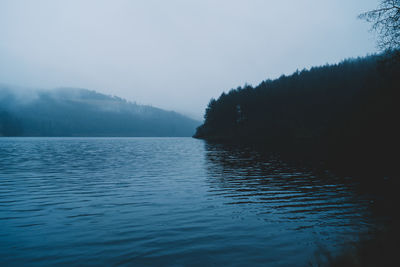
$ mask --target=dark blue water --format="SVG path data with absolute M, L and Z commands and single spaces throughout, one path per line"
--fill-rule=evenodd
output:
M 247 150 L 234 150 L 190 138 L 1 138 L 0 142 L 0 266 L 82 265 L 129 266 L 155 265 L 160 266 L 220 266 L 224 264 L 238 266 L 309 266 L 321 250 L 334 254 L 345 244 L 357 239 L 360 233 L 367 230 L 372 224 L 368 200 L 356 194 L 351 183 L 335 177 L 327 172 L 318 173 L 292 166 L 272 156 L 267 158 Z

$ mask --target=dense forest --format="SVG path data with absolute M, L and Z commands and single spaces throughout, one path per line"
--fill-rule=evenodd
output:
M 156 108 L 132 103 L 118 97 L 104 95 L 96 92 L 83 89 L 65 88 L 50 90 L 31 90 L 0 86 L 0 136 L 191 136 L 200 123 L 177 113 Z
M 206 110 L 204 124 L 198 127 L 194 137 L 210 140 L 255 145 L 268 151 L 298 153 L 307 153 L 317 155 L 333 162 L 348 162 L 352 165 L 365 164 L 373 164 L 378 168 L 393 171 L 396 167 L 396 157 L 391 156 L 398 153 L 397 146 L 399 134 L 398 126 L 400 86 L 400 56 L 397 50 L 378 55 L 346 60 L 338 64 L 322 66 L 296 72 L 289 76 L 282 76 L 275 80 L 267 80 L 255 87 L 247 85 L 222 94 L 217 100 L 212 99 Z

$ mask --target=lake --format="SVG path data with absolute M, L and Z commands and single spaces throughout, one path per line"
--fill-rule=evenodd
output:
M 316 261 L 322 252 L 335 255 L 347 244 L 358 239 L 360 234 L 373 227 L 374 221 L 369 208 L 371 200 L 355 192 L 355 185 L 351 180 L 336 176 L 327 171 L 315 171 L 288 163 L 275 156 L 264 156 L 248 149 L 235 149 L 190 138 L 0 138 L 0 266 L 86 265 L 129 266 L 222 266 L 307 266 Z

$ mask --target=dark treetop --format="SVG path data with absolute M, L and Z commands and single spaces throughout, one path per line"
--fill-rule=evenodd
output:
M 248 86 L 232 89 L 228 94 L 224 93 L 216 100 L 212 98 L 206 110 L 204 124 L 198 128 L 195 137 L 199 138 L 237 143 L 255 144 L 271 151 L 300 152 L 311 152 L 326 156 L 335 162 L 347 161 L 353 164 L 371 162 L 378 166 L 395 168 L 394 158 L 388 155 L 396 151 L 396 141 L 398 137 L 399 91 L 400 64 L 398 52 L 388 52 L 384 54 L 348 60 L 336 65 L 329 65 L 296 72 L 289 76 L 283 76 L 275 80 L 267 80 L 255 87 Z

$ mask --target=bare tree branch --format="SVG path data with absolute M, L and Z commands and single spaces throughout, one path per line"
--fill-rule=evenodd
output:
M 379 37 L 378 42 L 378 47 L 383 50 L 388 49 L 396 49 L 400 48 L 400 0 L 381 0 L 381 2 L 377 9 L 366 12 L 359 15 L 359 18 L 367 21 L 372 23 L 371 29 L 377 33 Z

